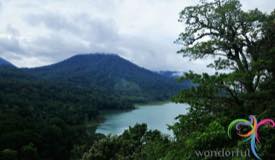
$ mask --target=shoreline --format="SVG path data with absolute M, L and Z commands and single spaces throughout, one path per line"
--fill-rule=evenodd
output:
M 101 111 L 99 115 L 96 120 L 88 122 L 85 123 L 85 124 L 88 130 L 89 129 L 93 128 L 94 129 L 94 133 L 96 134 L 100 134 L 101 133 L 96 133 L 96 131 L 100 123 L 102 123 L 106 120 L 105 116 L 109 114 L 113 114 L 127 112 L 132 111 L 138 108 L 139 107 L 147 106 L 148 105 L 153 105 L 151 106 L 157 105 L 155 106 L 160 105 L 171 102 L 170 100 L 167 100 L 163 101 L 154 101 L 141 103 L 137 103 L 133 104 L 133 108 L 125 109 L 121 110 L 113 109 L 112 111 L 112 109 Z
M 137 107 L 149 105 L 160 105 L 171 102 L 171 100 L 166 100 L 164 101 L 155 101 L 144 103 L 138 103 L 134 104 L 134 107 Z

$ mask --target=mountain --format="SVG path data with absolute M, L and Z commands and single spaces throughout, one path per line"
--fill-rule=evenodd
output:
M 0 67 L 4 66 L 15 67 L 13 64 L 4 59 L 0 57 Z
M 108 94 L 116 94 L 120 96 L 120 98 L 138 102 L 150 101 L 154 101 L 166 99 L 174 95 L 180 89 L 180 85 L 172 78 L 166 77 L 136 65 L 129 61 L 117 55 L 111 54 L 83 54 L 81 55 L 77 55 L 58 63 L 52 65 L 30 69 L 26 69 L 27 72 L 35 76 L 48 80 L 54 81 L 58 83 L 65 83 L 76 87 L 89 89 L 97 88 L 104 91 Z
M 31 158 L 24 158 L 29 160 L 34 159 L 50 160 L 59 159 L 67 160 L 71 154 L 71 150 L 76 146 L 83 142 L 92 143 L 96 138 L 94 134 L 94 130 L 103 110 L 110 109 L 116 110 L 129 109 L 133 108 L 132 104 L 120 99 L 114 94 L 107 94 L 95 88 L 91 89 L 79 88 L 63 83 L 58 83 L 54 81 L 44 79 L 31 73 L 27 70 L 14 67 L 0 67 L 0 135 L 0 160 L 16 159 L 18 158 L 9 158 L 20 156 L 26 154 L 21 154 L 22 148 L 30 146 L 32 150 L 23 153 L 40 156 L 31 156 Z
M 107 94 L 96 88 L 91 89 L 79 88 L 65 84 L 58 83 L 35 76 L 24 69 L 13 67 L 0 67 L 0 113 L 16 111 L 15 115 L 19 115 L 30 114 L 31 118 L 34 118 L 35 120 L 42 121 L 56 117 L 60 118 L 67 123 L 74 124 L 81 124 L 85 121 L 93 120 L 97 119 L 101 111 L 110 109 L 115 110 L 133 109 L 133 105 L 127 101 L 119 99 L 115 94 Z M 0 129 L 2 119 L 0 115 Z
M 181 86 L 176 83 L 174 79 L 163 76 L 138 66 L 116 55 L 88 54 L 90 55 L 78 55 L 58 63 L 43 67 L 29 69 L 25 69 L 14 67 L 0 67 L 0 128 L 1 132 L 0 141 L 0 159 L 7 159 L 3 152 L 12 153 L 38 155 L 40 156 L 32 159 L 70 159 L 69 157 L 80 144 L 86 146 L 94 143 L 101 136 L 95 134 L 96 125 L 98 121 L 102 119 L 102 111 L 111 109 L 116 110 L 132 109 L 135 102 L 144 102 L 160 100 L 166 100 L 177 92 Z M 24 148 L 30 148 L 25 153 Z M 10 66 L 6 62 L 4 66 Z

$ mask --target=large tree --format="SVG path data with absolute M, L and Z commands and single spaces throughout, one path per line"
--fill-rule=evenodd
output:
M 208 67 L 213 67 L 217 71 L 215 75 L 202 74 L 202 75 L 191 73 L 186 74 L 182 79 L 190 79 L 199 84 L 197 87 L 187 91 L 183 91 L 176 100 L 179 101 L 186 101 L 196 107 L 206 107 L 208 111 L 215 112 L 225 109 L 235 109 L 232 111 L 244 114 L 259 114 L 264 111 L 263 108 L 267 109 L 271 106 L 261 103 L 266 106 L 260 108 L 258 102 L 260 101 L 253 101 L 261 96 L 257 92 L 261 91 L 261 86 L 268 79 L 272 77 L 271 71 L 266 68 L 269 62 L 265 59 L 267 54 L 260 43 L 266 36 L 264 28 L 268 16 L 258 10 L 242 11 L 239 0 L 216 0 L 213 2 L 208 2 L 202 1 L 201 5 L 186 7 L 180 14 L 180 22 L 185 23 L 185 31 L 180 34 L 176 42 L 182 44 L 183 48 L 177 52 L 192 59 L 203 59 L 206 57 L 212 57 L 213 61 Z
M 184 23 L 184 31 L 179 36 L 176 42 L 182 46 L 178 53 L 193 60 L 209 58 L 213 60 L 208 66 L 215 69 L 216 73 L 212 75 L 206 73 L 198 74 L 191 72 L 185 74 L 181 79 L 190 79 L 198 85 L 190 89 L 181 91 L 174 99 L 176 102 L 187 103 L 191 105 L 189 114 L 185 115 L 179 116 L 179 122 L 171 126 L 176 136 L 176 144 L 175 153 L 186 159 L 201 159 L 201 157 L 195 157 L 194 152 L 196 150 L 222 148 L 248 148 L 243 145 L 238 146 L 238 141 L 226 138 L 225 130 L 227 129 L 227 125 L 235 118 L 246 117 L 250 114 L 255 115 L 260 118 L 267 116 L 274 117 L 275 105 L 274 63 L 275 53 L 275 29 L 275 11 L 268 15 L 256 9 L 247 11 L 242 10 L 239 0 L 216 0 L 214 1 L 203 1 L 198 5 L 187 7 L 181 12 L 179 21 Z M 274 159 L 274 155 L 271 154 L 275 147 L 275 141 L 274 130 L 268 130 L 264 128 L 262 140 L 265 145 L 259 146 L 263 159 Z M 271 133 L 269 138 L 265 137 L 267 132 Z

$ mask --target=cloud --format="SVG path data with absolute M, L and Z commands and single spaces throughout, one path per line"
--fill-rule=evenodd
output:
M 35 15 L 31 14 L 26 17 L 28 23 L 36 27 L 45 27 L 48 31 L 48 35 L 38 36 L 32 40 L 31 50 L 49 57 L 53 59 L 63 59 L 74 54 L 79 53 L 102 52 L 110 52 L 113 47 L 114 43 L 119 41 L 120 38 L 114 22 L 110 20 L 96 19 L 91 19 L 88 15 L 84 14 L 74 15 L 68 18 L 59 14 L 55 13 L 44 13 Z
M 46 28 L 58 31 L 65 30 L 71 30 L 73 31 L 77 29 L 75 24 L 74 23 L 73 24 L 74 20 L 70 21 L 66 19 L 66 18 L 61 15 L 57 14 L 59 13 L 46 12 L 45 13 L 33 14 L 27 15 L 26 17 L 26 21 L 31 25 L 36 26 L 36 27 L 40 25 L 44 25 Z
M 32 67 L 55 63 L 78 53 L 87 53 L 96 52 L 115 53 L 141 66 L 154 70 L 194 70 L 198 72 L 211 71 L 205 68 L 210 59 L 195 61 L 188 61 L 175 53 L 181 47 L 173 43 L 183 28 L 182 24 L 177 21 L 179 12 L 186 6 L 197 3 L 200 0 L 172 0 L 168 1 L 164 0 L 108 0 L 104 1 L 100 0 L 84 0 L 80 1 L 70 0 L 65 1 L 45 0 L 42 5 L 41 2 L 36 0 L 22 0 L 0 1 L 0 17 L 1 21 L 0 32 L 0 56 L 9 60 L 19 66 L 24 67 Z M 267 11 L 274 7 L 272 0 L 258 1 L 254 1 L 242 0 L 245 9 L 257 7 Z
M 275 9 L 274 0 L 240 0 L 242 4 L 242 6 L 245 10 L 249 10 L 257 8 L 262 11 L 266 12 L 270 12 L 274 10 Z
M 25 53 L 24 52 L 24 50 L 20 43 L 19 35 L 19 31 L 12 27 L 13 26 L 8 25 L 6 28 L 5 33 L 0 35 L 0 53 L 19 54 Z

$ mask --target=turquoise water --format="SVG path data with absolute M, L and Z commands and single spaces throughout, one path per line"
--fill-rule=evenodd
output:
M 172 132 L 168 130 L 167 124 L 171 125 L 172 124 L 176 122 L 175 117 L 176 117 L 180 114 L 186 114 L 189 106 L 188 104 L 163 103 L 161 104 L 157 104 L 143 105 L 137 106 L 137 108 L 133 110 L 126 112 L 121 112 L 109 113 L 104 115 L 105 119 L 105 121 L 100 124 L 99 125 L 96 131 L 97 133 L 110 134 L 120 134 L 126 129 L 130 126 L 134 126 L 137 123 L 147 123 L 149 129 L 157 129 L 161 131 L 162 133 L 172 135 Z

